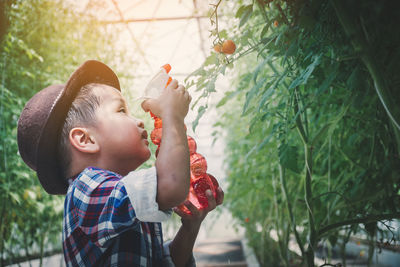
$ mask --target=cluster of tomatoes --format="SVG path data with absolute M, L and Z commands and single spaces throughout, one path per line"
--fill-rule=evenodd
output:
M 187 199 L 191 201 L 198 209 L 203 209 L 208 207 L 208 200 L 205 192 L 209 189 L 213 194 L 216 199 L 217 189 L 219 186 L 218 182 L 215 177 L 207 172 L 207 163 L 204 157 L 200 154 L 196 152 L 197 148 L 197 145 L 195 141 L 191 136 L 187 136 L 189 150 L 190 156 L 190 171 L 191 175 L 190 180 L 190 190 Z M 162 134 L 162 120 L 153 114 L 151 114 L 154 120 L 154 128 L 151 133 L 150 137 L 152 141 L 157 147 L 156 154 L 157 158 L 161 144 Z M 178 208 L 184 212 L 190 215 L 190 211 L 182 204 Z
M 225 40 L 225 41 L 221 43 L 217 43 L 214 47 L 214 50 L 219 53 L 229 54 L 233 54 L 235 52 L 236 48 L 236 47 L 235 43 L 231 40 Z

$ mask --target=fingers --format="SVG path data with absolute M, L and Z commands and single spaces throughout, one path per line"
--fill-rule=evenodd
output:
M 185 99 L 190 103 L 191 99 L 192 99 L 190 95 L 186 89 L 183 85 L 179 85 L 176 90 L 177 92 L 182 93 Z
M 189 103 L 191 102 L 192 98 L 190 94 L 186 91 L 185 90 L 184 96 Z
M 191 96 L 183 85 L 179 84 L 178 86 L 177 84 L 176 90 L 175 88 L 176 92 L 183 94 L 184 98 L 190 103 L 192 99 L 192 97 Z
M 177 86 L 176 91 L 184 94 L 185 93 L 186 93 L 185 87 L 184 86 L 180 84 L 180 85 Z
M 142 109 L 146 112 L 152 111 L 151 112 L 158 117 L 162 118 L 165 109 L 172 109 L 174 113 L 180 117 L 184 118 L 187 114 L 188 110 L 188 106 L 192 98 L 183 85 L 179 85 L 178 81 L 174 79 L 169 84 L 163 91 L 162 94 L 155 99 L 148 99 L 142 102 L 141 105 Z
M 152 106 L 156 104 L 156 100 L 154 99 L 148 99 L 144 101 L 141 104 L 142 109 L 146 112 L 150 111 Z
M 204 210 L 202 209 L 198 209 L 193 203 L 188 200 L 187 200 L 180 205 L 186 207 L 187 209 L 190 213 L 188 214 L 186 210 L 186 212 L 177 207 L 173 208 L 174 212 L 178 214 L 183 220 L 193 220 L 193 218 L 197 218 L 203 220 L 208 213 L 209 212 L 215 209 L 218 205 L 222 204 L 224 196 L 224 192 L 223 191 L 219 186 L 217 190 L 217 195 L 215 199 L 214 196 L 211 190 L 209 189 L 205 191 L 206 196 L 208 201 L 208 205 Z
M 192 98 L 186 89 L 181 83 L 180 85 L 176 79 L 173 79 L 169 85 L 167 87 L 168 89 L 172 89 L 176 91 L 177 92 L 182 93 L 186 99 L 187 100 L 190 102 L 191 102 Z
M 167 87 L 168 89 L 172 89 L 183 94 L 185 94 L 185 95 L 188 99 L 190 96 L 186 90 L 186 89 L 181 83 L 180 85 L 176 79 L 173 79 L 169 85 Z
M 182 219 L 188 219 L 192 217 L 193 216 L 198 217 L 199 215 L 199 211 L 195 205 L 193 204 L 188 200 L 187 200 L 180 205 L 184 205 L 190 212 L 190 214 L 188 214 L 183 211 L 177 207 L 173 208 L 174 212 L 178 214 Z
M 176 207 L 172 209 L 174 210 L 173 211 L 177 214 L 183 219 L 188 219 L 191 218 L 189 217 L 193 215 L 189 214 L 188 214 Z
M 199 215 L 199 211 L 195 205 L 188 200 L 187 199 L 184 203 L 185 207 L 186 206 L 193 216 L 197 216 Z
M 212 191 L 209 189 L 207 189 L 205 193 L 206 193 L 206 196 L 208 201 L 208 205 L 207 210 L 210 211 L 216 208 L 216 200 L 213 195 Z
M 218 187 L 217 190 L 216 205 L 221 205 L 223 203 L 224 197 L 224 193 L 221 187 Z
M 167 87 L 168 88 L 172 89 L 176 89 L 178 86 L 178 81 L 175 79 L 173 79 Z

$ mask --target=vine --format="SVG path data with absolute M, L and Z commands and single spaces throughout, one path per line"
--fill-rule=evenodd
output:
M 396 4 L 371 1 L 364 2 L 336 0 L 326 1 L 269 1 L 256 0 L 235 2 L 219 1 L 211 10 L 214 44 L 228 37 L 236 41 L 239 49 L 229 59 L 229 65 L 213 52 L 202 66 L 191 77 L 193 85 L 210 97 L 209 83 L 204 83 L 206 77 L 215 77 L 228 71 L 236 79 L 229 90 L 217 105 L 221 116 L 216 134 L 224 137 L 227 144 L 227 166 L 229 170 L 229 187 L 227 191 L 227 202 L 233 214 L 249 233 L 257 235 L 251 228 L 258 224 L 268 227 L 262 231 L 278 231 L 278 244 L 269 253 L 257 250 L 262 264 L 268 265 L 267 258 L 275 259 L 273 252 L 280 256 L 280 265 L 285 266 L 295 263 L 313 267 L 317 244 L 332 248 L 341 241 L 342 264 L 346 265 L 346 245 L 353 237 L 366 233 L 369 246 L 369 256 L 365 259 L 371 264 L 376 239 L 381 235 L 390 235 L 391 230 L 386 227 L 386 221 L 399 219 L 398 187 L 400 174 L 398 115 L 400 111 L 394 103 L 400 101 L 398 91 L 399 77 L 395 70 L 399 67 L 400 55 L 394 48 L 400 45 L 400 36 L 392 34 L 400 22 L 395 12 Z M 292 235 L 300 250 L 300 259 L 289 252 L 286 239 Z M 248 199 L 252 206 L 272 211 L 263 215 L 247 208 L 238 198 Z M 227 28 L 222 30 L 219 21 L 225 19 Z M 253 224 L 243 223 L 243 218 L 253 219 Z M 323 266 L 336 266 L 327 259 Z M 249 195 L 256 195 L 257 203 Z M 276 222 L 266 226 L 265 221 Z M 263 239 L 260 244 L 271 242 Z M 290 227 L 283 226 L 287 221 Z

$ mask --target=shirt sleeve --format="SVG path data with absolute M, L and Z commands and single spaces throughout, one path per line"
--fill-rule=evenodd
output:
M 161 222 L 169 219 L 173 211 L 170 209 L 166 211 L 161 211 L 156 200 L 157 192 L 157 175 L 155 166 L 148 169 L 142 169 L 137 171 L 133 171 L 120 180 L 124 185 L 127 192 L 129 198 L 135 211 L 137 219 L 144 222 Z

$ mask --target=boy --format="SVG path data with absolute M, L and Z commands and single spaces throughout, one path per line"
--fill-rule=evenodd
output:
M 205 210 L 197 210 L 193 204 L 185 200 L 189 189 L 189 156 L 187 140 L 183 122 L 191 99 L 185 88 L 173 80 L 158 99 L 151 99 L 142 103 L 142 108 L 146 111 L 151 111 L 163 120 L 163 140 L 155 166 L 149 169 L 134 170 L 150 157 L 149 144 L 143 122 L 129 115 L 126 103 L 120 92 L 120 87 L 118 79 L 114 72 L 101 62 L 91 60 L 86 62 L 75 71 L 65 85 L 55 85 L 45 88 L 30 99 L 21 114 L 18 124 L 18 143 L 21 156 L 30 167 L 35 170 L 42 186 L 49 194 L 66 194 L 63 225 L 63 249 L 67 266 L 194 266 L 192 250 L 202 221 L 210 210 L 223 202 L 223 191 L 219 187 L 216 200 L 208 190 L 209 207 Z M 161 222 L 169 218 L 173 209 L 181 217 L 182 225 L 173 241 L 168 244 L 163 244 Z M 187 215 L 174 207 L 182 203 L 191 211 L 191 215 Z

